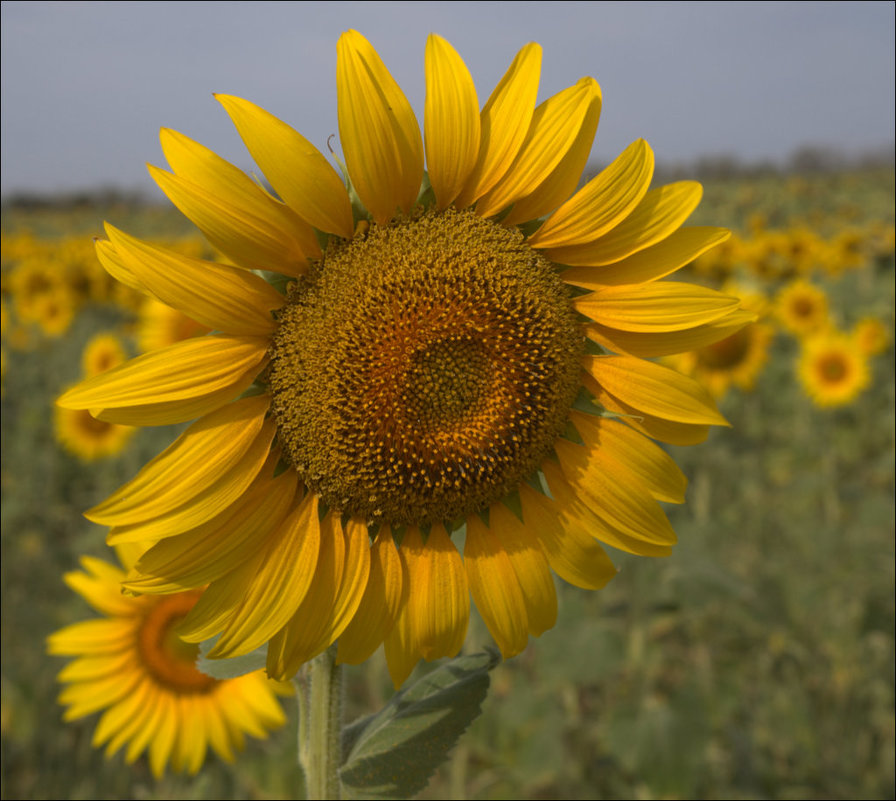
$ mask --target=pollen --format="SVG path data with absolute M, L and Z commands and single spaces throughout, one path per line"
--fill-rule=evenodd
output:
M 466 211 L 425 211 L 384 226 L 372 225 L 365 234 L 329 250 L 304 281 L 292 287 L 286 305 L 280 312 L 271 351 L 270 388 L 280 443 L 286 456 L 308 486 L 330 507 L 375 523 L 422 525 L 455 520 L 480 510 L 509 493 L 535 471 L 564 427 L 580 383 L 583 336 L 566 290 L 551 263 L 527 246 L 521 234 Z

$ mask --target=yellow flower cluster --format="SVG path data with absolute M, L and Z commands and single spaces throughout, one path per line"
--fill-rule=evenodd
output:
M 743 391 L 752 391 L 769 357 L 769 349 L 777 332 L 794 339 L 800 352 L 795 376 L 811 401 L 822 407 L 845 405 L 855 399 L 870 383 L 869 357 L 885 352 L 890 344 L 889 326 L 878 316 L 870 315 L 855 323 L 851 331 L 842 323 L 843 310 L 832 308 L 825 285 L 853 276 L 857 280 L 869 281 L 874 270 L 892 263 L 894 251 L 894 226 L 880 220 L 842 226 L 826 237 L 818 232 L 821 228 L 834 229 L 831 219 L 816 228 L 799 221 L 786 228 L 769 229 L 763 216 L 755 213 L 746 221 L 747 234 L 735 234 L 718 247 L 699 256 L 689 267 L 702 281 L 722 287 L 725 293 L 741 298 L 741 308 L 757 315 L 758 320 L 715 344 L 667 358 L 666 363 L 704 383 L 716 398 L 722 398 L 732 385 Z

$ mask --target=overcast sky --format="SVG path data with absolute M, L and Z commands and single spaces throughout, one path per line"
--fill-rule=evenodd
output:
M 2 195 L 21 189 L 42 192 L 112 186 L 159 194 L 145 170 L 145 161 L 164 165 L 157 135 L 161 125 L 179 130 L 250 170 L 250 161 L 213 91 L 245 96 L 290 123 L 321 149 L 336 130 L 336 42 L 341 31 L 355 27 L 372 42 L 422 118 L 424 91 L 423 58 L 426 35 L 434 31 L 452 42 L 472 72 L 482 104 L 520 47 L 531 40 L 544 47 L 540 100 L 590 74 L 603 86 L 603 109 L 592 158 L 605 163 L 639 135 L 650 141 L 660 162 L 689 161 L 705 155 L 733 154 L 745 160 L 783 159 L 804 143 L 834 148 L 852 154 L 889 145 L 894 141 L 894 6 L 892 2 L 655 3 L 495 2 L 18 2 L 3 0 L 2 13 Z

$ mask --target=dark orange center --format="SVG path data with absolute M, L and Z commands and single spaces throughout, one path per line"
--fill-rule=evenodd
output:
M 195 604 L 199 597 L 198 591 L 160 597 L 148 611 L 138 633 L 138 649 L 144 665 L 151 675 L 161 684 L 181 694 L 209 693 L 217 681 L 196 669 L 195 660 L 199 650 L 197 645 L 184 642 L 176 635 L 176 627 Z

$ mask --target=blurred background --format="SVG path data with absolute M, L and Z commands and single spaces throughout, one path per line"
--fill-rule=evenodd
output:
M 736 293 L 758 321 L 714 348 L 670 358 L 668 363 L 706 383 L 733 424 L 694 448 L 669 448 L 691 481 L 686 506 L 666 509 L 680 539 L 670 558 L 650 561 L 613 553 L 621 574 L 600 594 L 561 585 L 559 625 L 492 673 L 492 691 L 479 717 L 422 796 L 433 798 L 893 798 L 894 786 L 894 7 L 893 3 L 179 3 L 4 2 L 2 6 L 2 715 L 2 795 L 11 798 L 289 798 L 301 784 L 295 765 L 295 708 L 284 698 L 290 722 L 266 742 L 252 741 L 233 767 L 210 758 L 198 778 L 153 779 L 145 761 L 106 760 L 90 746 L 95 717 L 64 725 L 54 677 L 65 662 L 44 654 L 48 633 L 94 614 L 60 579 L 84 553 L 112 560 L 103 531 L 81 515 L 172 441 L 171 429 L 109 430 L 77 424 L 54 413 L 53 398 L 83 376 L 82 354 L 98 334 L 110 335 L 127 357 L 202 331 L 111 281 L 95 260 L 92 241 L 107 220 L 125 231 L 196 256 L 216 258 L 206 242 L 157 190 L 143 164 L 164 164 L 157 136 L 161 125 L 179 130 L 250 172 L 255 170 L 213 92 L 245 96 L 291 124 L 323 151 L 336 126 L 336 42 L 343 29 L 356 28 L 372 42 L 422 118 L 424 38 L 433 31 L 451 41 L 472 72 L 482 104 L 522 44 L 536 40 L 545 48 L 539 100 L 590 74 L 603 86 L 603 110 L 587 178 L 638 137 L 647 138 L 658 158 L 655 183 L 697 177 L 707 191 L 690 224 L 729 226 L 733 238 L 685 269 L 685 278 Z M 378 709 L 392 692 L 379 654 L 366 667 L 348 669 L 350 716 Z M 476 619 L 464 650 L 473 651 L 490 640 Z

